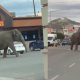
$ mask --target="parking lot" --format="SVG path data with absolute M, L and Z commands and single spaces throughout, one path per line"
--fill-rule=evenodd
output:
M 43 70 L 44 72 L 43 67 L 43 54 L 39 51 L 31 51 L 33 52 L 23 53 L 25 54 L 20 54 L 20 56 L 16 58 L 15 55 L 7 55 L 7 58 L 3 59 L 2 56 L 1 54 L 0 56 L 0 80 L 17 80 L 15 79 L 22 80 L 44 80 L 44 74 Z

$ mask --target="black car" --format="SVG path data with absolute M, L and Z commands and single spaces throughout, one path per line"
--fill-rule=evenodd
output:
M 70 45 L 71 43 L 70 39 L 63 39 L 62 43 L 61 41 L 62 46 L 66 45 Z
M 29 45 L 30 50 L 33 51 L 37 49 L 43 49 L 44 48 L 44 44 L 43 41 L 39 40 L 35 40 L 37 41 L 32 41 Z

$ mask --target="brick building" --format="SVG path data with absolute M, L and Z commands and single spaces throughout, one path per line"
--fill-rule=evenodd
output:
M 16 17 L 14 16 L 4 8 L 0 5 L 0 30 L 6 30 L 15 29 L 15 28 L 20 30 L 22 33 L 25 39 L 25 40 L 30 41 L 31 40 L 42 39 L 43 32 L 42 29 L 43 31 L 42 21 L 42 17 L 37 16 L 35 17 Z

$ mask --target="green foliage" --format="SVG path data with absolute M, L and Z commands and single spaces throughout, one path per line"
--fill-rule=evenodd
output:
M 64 39 L 64 34 L 62 33 L 57 33 L 57 39 L 62 39 L 60 40 Z

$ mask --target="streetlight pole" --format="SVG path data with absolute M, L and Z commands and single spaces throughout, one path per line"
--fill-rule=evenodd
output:
M 49 17 L 51 18 L 49 18 L 51 22 L 52 18 L 51 17 L 52 15 L 50 10 L 49 14 L 50 12 L 49 16 L 50 15 Z
M 33 6 L 34 12 L 34 16 L 36 16 L 36 13 L 35 4 L 34 0 L 33 1 Z

